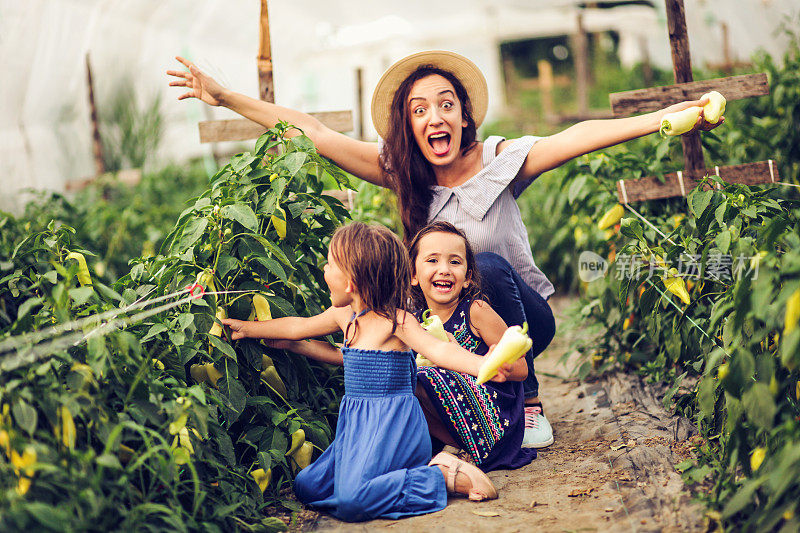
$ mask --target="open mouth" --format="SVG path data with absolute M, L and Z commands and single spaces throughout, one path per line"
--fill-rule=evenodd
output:
M 439 133 L 434 133 L 428 137 L 428 141 L 433 151 L 436 155 L 440 156 L 444 155 L 448 153 L 450 149 L 450 144 L 451 136 L 447 133 L 441 132 Z
M 451 290 L 453 286 L 453 282 L 447 281 L 434 281 L 433 283 L 432 281 L 432 286 L 437 289 L 443 291 L 447 291 Z

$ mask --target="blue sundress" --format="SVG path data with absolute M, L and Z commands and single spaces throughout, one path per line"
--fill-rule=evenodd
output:
M 468 452 L 477 466 L 486 472 L 499 469 L 515 469 L 530 463 L 538 455 L 534 448 L 521 448 L 524 432 L 523 383 L 511 381 L 501 383 L 489 381 L 480 386 L 475 383 L 476 378 L 468 374 L 436 367 L 419 367 L 418 379 L 452 437 L 464 451 Z M 444 324 L 444 329 L 452 334 L 462 347 L 478 355 L 485 355 L 489 348 L 481 338 L 474 334 L 470 325 L 469 310 L 473 301 L 464 299 L 460 302 L 451 316 Z
M 448 504 L 445 480 L 438 466 L 426 466 L 431 458 L 431 443 L 426 421 L 420 405 L 415 395 L 416 369 L 412 352 L 357 349 L 346 347 L 342 349 L 345 377 L 345 394 L 341 402 L 335 439 L 323 454 L 312 464 L 300 472 L 295 479 L 295 493 L 300 501 L 325 511 L 342 520 L 353 522 L 382 518 L 395 519 L 442 510 Z

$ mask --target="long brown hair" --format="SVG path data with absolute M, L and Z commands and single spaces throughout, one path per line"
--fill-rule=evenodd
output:
M 349 276 L 364 304 L 378 315 L 393 321 L 392 334 L 396 330 L 397 322 L 397 310 L 406 310 L 410 289 L 410 270 L 408 253 L 402 242 L 387 227 L 354 222 L 338 229 L 333 235 L 330 245 L 332 256 L 345 273 Z
M 452 224 L 444 221 L 437 221 L 424 226 L 414 237 L 409 245 L 409 255 L 412 275 L 416 275 L 415 263 L 419 253 L 419 244 L 422 238 L 429 234 L 438 232 L 454 234 L 460 237 L 464 240 L 466 255 L 465 259 L 467 268 L 466 276 L 470 283 L 467 287 L 463 288 L 458 300 L 465 299 L 475 300 L 482 297 L 480 276 L 477 267 L 474 252 L 463 232 Z M 411 296 L 414 307 L 419 310 L 427 308 L 427 304 L 423 293 L 419 285 L 411 285 Z
M 430 187 L 436 184 L 436 180 L 433 167 L 423 155 L 416 141 L 407 114 L 407 101 L 411 88 L 415 82 L 428 76 L 437 74 L 448 80 L 453 86 L 462 109 L 462 115 L 467 124 L 462 130 L 460 149 L 464 155 L 476 147 L 477 130 L 472 113 L 472 105 L 466 90 L 457 77 L 450 72 L 431 65 L 422 65 L 409 75 L 400 85 L 394 95 L 391 107 L 388 132 L 385 141 L 385 147 L 381 157 L 381 166 L 385 181 L 398 197 L 398 206 L 404 228 L 404 241 L 407 245 L 412 238 L 427 223 L 432 194 Z

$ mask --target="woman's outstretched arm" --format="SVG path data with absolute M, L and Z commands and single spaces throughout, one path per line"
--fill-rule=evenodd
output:
M 379 148 L 377 143 L 356 140 L 331 129 L 309 114 L 246 96 L 223 87 L 212 78 L 197 68 L 193 63 L 181 57 L 176 57 L 189 71 L 168 70 L 167 74 L 175 78 L 170 81 L 169 86 L 186 87 L 189 91 L 179 96 L 178 99 L 196 98 L 212 106 L 221 106 L 229 108 L 242 116 L 268 128 L 274 127 L 279 121 L 284 121 L 301 129 L 314 143 L 319 153 L 332 160 L 343 169 L 360 178 L 383 187 L 384 183 L 379 163 Z
M 631 117 L 616 119 L 590 120 L 578 123 L 560 132 L 540 140 L 533 145 L 517 177 L 521 179 L 530 178 L 557 167 L 576 157 L 659 131 L 661 120 L 665 114 L 680 111 L 695 106 L 702 106 L 709 102 L 707 98 L 695 101 L 685 101 L 655 112 Z M 714 125 L 705 121 L 702 114 L 692 131 L 702 130 L 707 131 L 721 125 L 724 119 Z

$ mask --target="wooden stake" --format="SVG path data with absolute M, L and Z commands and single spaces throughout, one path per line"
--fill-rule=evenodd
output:
M 95 174 L 98 176 L 105 172 L 105 168 L 102 153 L 102 147 L 99 130 L 97 111 L 94 95 L 92 74 L 89 54 L 87 53 L 85 57 L 88 91 L 88 95 L 90 110 L 90 115 L 92 127 L 92 133 L 93 151 L 95 163 Z
M 259 99 L 269 102 L 274 103 L 275 99 L 273 80 L 273 65 L 271 55 L 271 49 L 267 0 L 261 0 L 259 50 L 259 54 L 257 62 L 259 81 Z
M 668 28 L 675 80 L 677 84 L 692 82 L 693 80 L 688 37 L 686 26 L 683 0 L 666 0 L 666 7 Z M 695 132 L 681 137 L 686 171 L 692 174 L 700 174 L 705 167 L 704 158 L 699 133 Z
M 359 67 L 356 70 L 356 86 L 357 96 L 358 118 L 357 128 L 356 133 L 359 140 L 364 140 L 364 116 L 363 75 L 363 68 Z
M 588 58 L 588 41 L 586 32 L 583 23 L 583 11 L 579 10 L 577 16 L 577 32 L 574 37 L 575 49 L 576 87 L 576 91 L 578 107 L 578 115 L 583 115 L 587 114 L 588 108 L 588 79 L 589 75 Z

